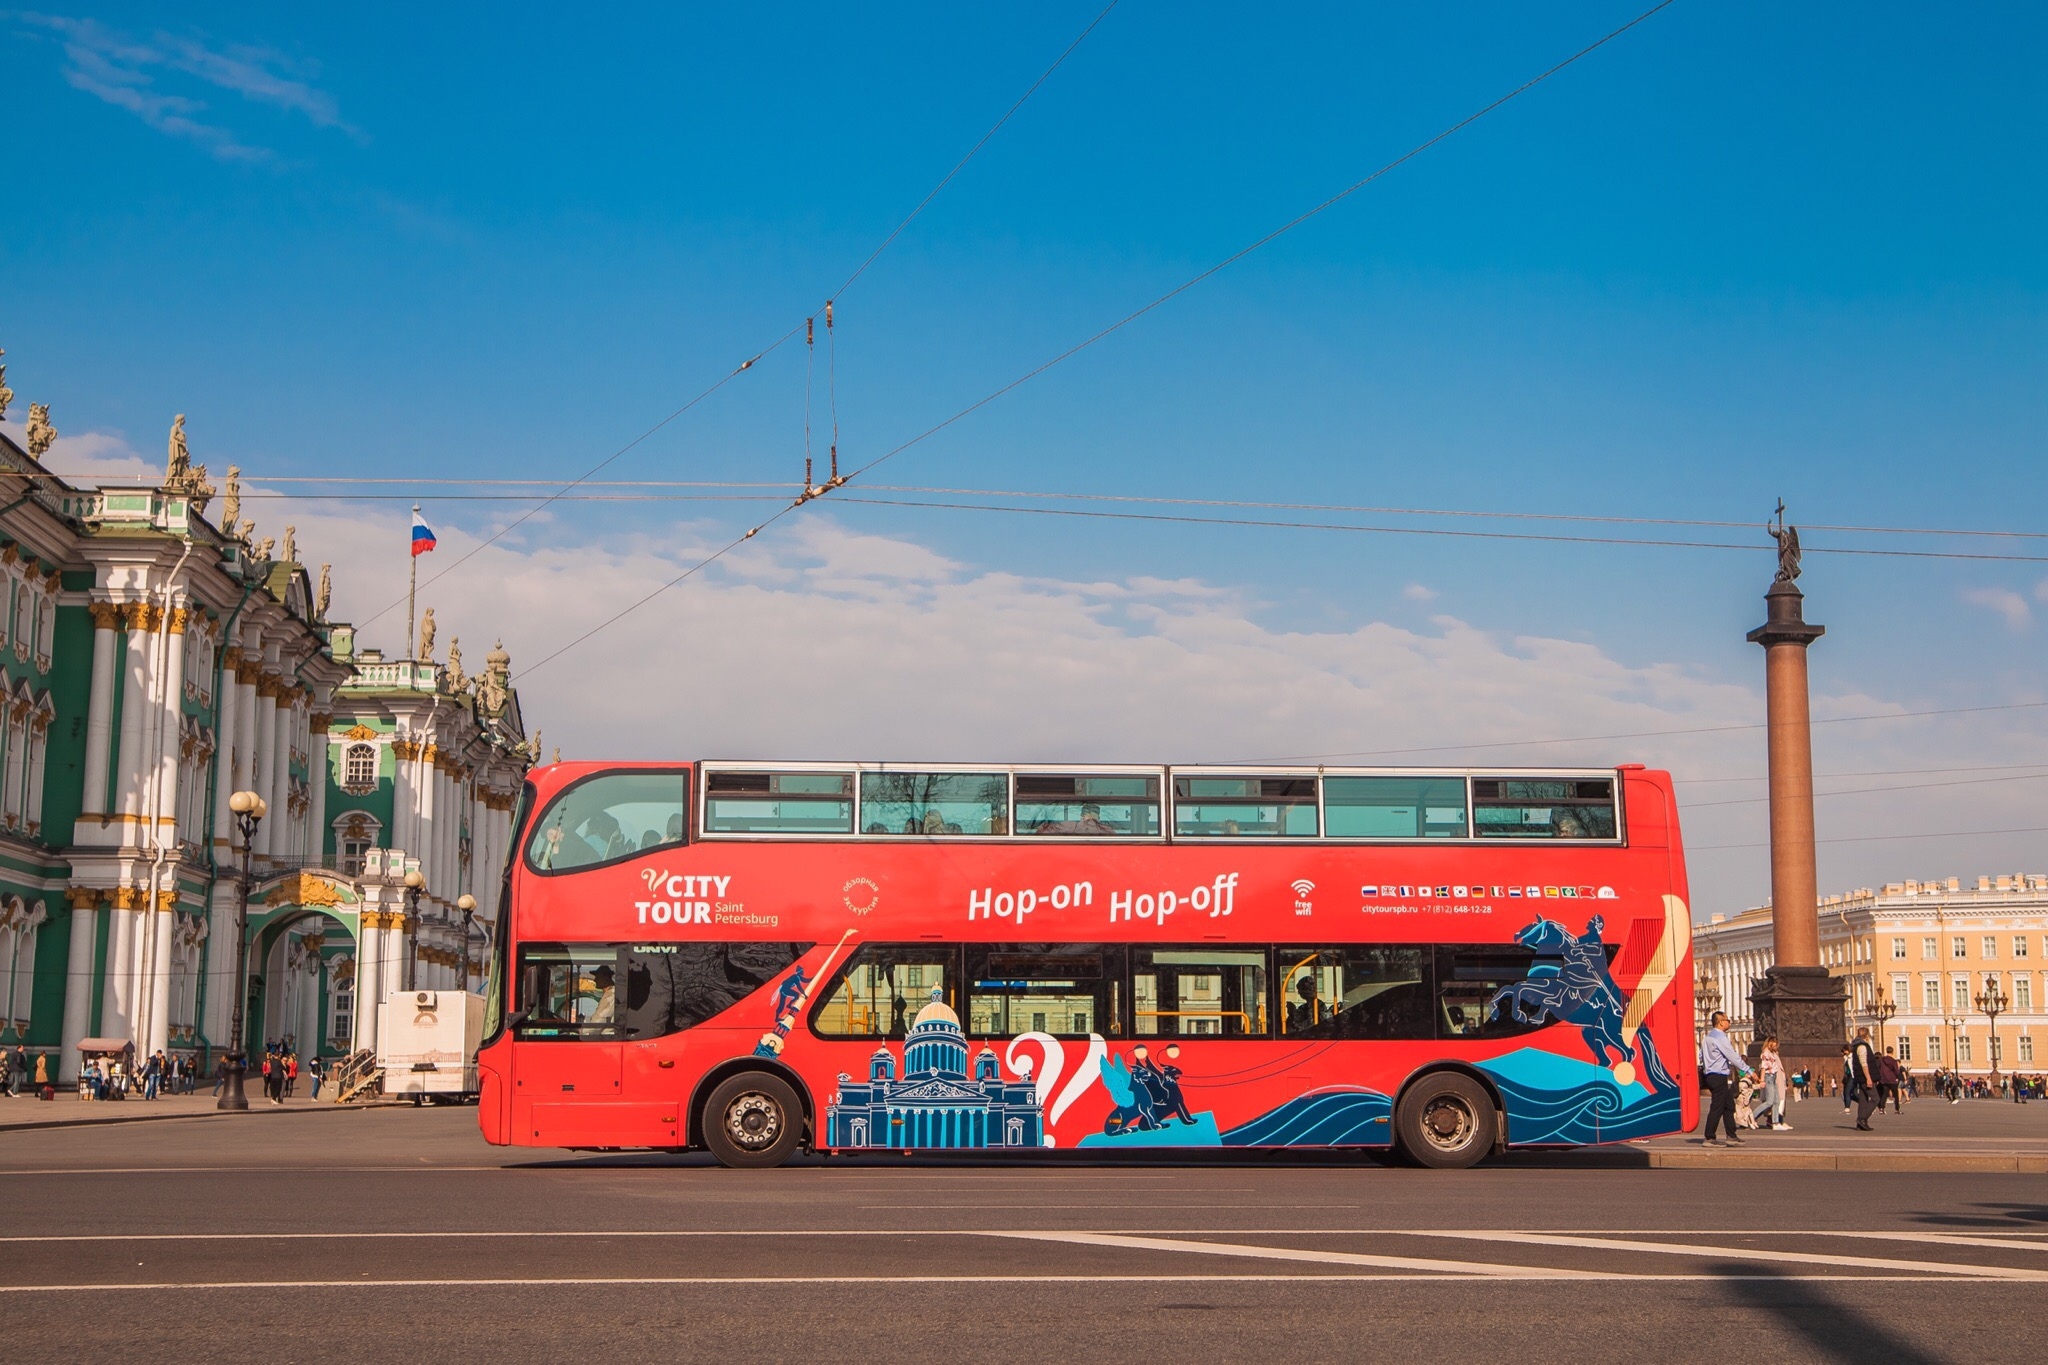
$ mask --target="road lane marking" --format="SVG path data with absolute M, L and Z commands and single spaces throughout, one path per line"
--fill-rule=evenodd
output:
M 1215 1283 L 1317 1284 L 1328 1283 L 1416 1282 L 1438 1284 L 1478 1284 L 1532 1278 L 1526 1274 L 1447 1276 L 1439 1273 L 1329 1274 L 1104 1274 L 1029 1275 L 1025 1274 L 857 1276 L 462 1278 L 67 1283 L 34 1285 L 0 1284 L 0 1294 L 204 1291 L 263 1291 L 281 1289 L 340 1289 L 602 1287 L 709 1287 L 821 1285 L 1146 1284 L 1181 1285 Z M 1646 1274 L 1574 1271 L 1572 1279 L 1585 1282 L 1806 1284 L 1929 1283 L 1932 1277 L 1921 1275 Z M 1995 1275 L 1941 1276 L 1939 1283 L 2010 1283 Z
M 1124 1234 L 1052 1231 L 1006 1231 L 969 1233 L 981 1236 L 1112 1248 L 1376 1267 L 1393 1270 L 1426 1271 L 1463 1275 L 1482 1274 L 1502 1278 L 1582 1278 L 1582 1272 L 1553 1267 L 1519 1266 L 1451 1260 L 1261 1246 L 1238 1243 L 1203 1242 Z
M 1052 1235 L 1265 1236 L 1314 1237 L 1506 1238 L 1536 1236 L 1620 1239 L 1618 1245 L 1633 1249 L 1656 1245 L 1624 1239 L 1649 1236 L 1766 1237 L 1776 1240 L 1815 1237 L 1901 1241 L 1930 1246 L 1979 1245 L 2048 1252 L 2048 1242 L 2016 1240 L 2043 1234 L 2015 1233 L 2012 1241 L 1959 1234 L 1890 1231 L 1709 1229 L 1462 1229 L 1195 1227 L 1092 1229 L 958 1229 L 866 1227 L 765 1229 L 752 1227 L 729 1229 L 438 1229 L 245 1232 L 193 1232 L 0 1235 L 0 1245 L 85 1242 L 505 1239 L 853 1237 Z M 888 1205 L 875 1208 L 963 1207 Z
M 1898 1271 L 1915 1271 L 1925 1274 L 1961 1274 L 2027 1281 L 2048 1281 L 2048 1271 L 1990 1266 L 1973 1263 L 1900 1260 L 1750 1248 L 1639 1241 L 1615 1238 L 1519 1232 L 1449 1232 L 1438 1234 L 1401 1233 L 1397 1235 L 1428 1236 L 1594 1250 L 1641 1251 L 1664 1255 L 1812 1264 Z

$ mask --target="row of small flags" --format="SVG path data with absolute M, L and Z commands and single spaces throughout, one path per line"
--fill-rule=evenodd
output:
M 1423 897 L 1454 898 L 1487 896 L 1489 889 L 1486 885 L 1423 885 L 1367 884 L 1360 888 L 1362 897 L 1371 898 L 1383 896 L 1405 898 Z M 1543 885 L 1513 886 L 1493 885 L 1490 889 L 1493 898 L 1581 898 L 1616 899 L 1616 894 L 1612 887 Z

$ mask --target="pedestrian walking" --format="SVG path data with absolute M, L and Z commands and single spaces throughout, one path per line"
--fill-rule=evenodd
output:
M 216 1060 L 215 1075 L 215 1082 L 212 1093 L 217 1098 L 222 1095 L 228 1070 L 228 1056 L 224 1053 Z
M 295 1051 L 288 1051 L 284 1057 L 285 1073 L 285 1088 L 284 1093 L 287 1098 L 294 1096 L 296 1080 L 298 1076 L 300 1065 L 298 1057 Z
M 1710 1146 L 1739 1145 L 1744 1141 L 1737 1132 L 1733 1108 L 1734 1086 L 1738 1078 L 1747 1070 L 1726 1032 L 1729 1016 L 1724 1012 L 1716 1011 L 1711 1018 L 1711 1026 L 1700 1046 L 1700 1073 L 1711 1097 L 1702 1144 Z M 1726 1143 L 1716 1137 L 1717 1125 L 1725 1123 L 1727 1136 Z
M 1759 1089 L 1759 1114 L 1771 1129 L 1790 1131 L 1792 1126 L 1785 1120 L 1786 1076 L 1777 1040 L 1773 1037 L 1764 1039 L 1761 1049 L 1758 1068 L 1761 1076 L 1761 1085 Z
M 1882 1111 L 1887 1099 L 1896 1115 L 1902 1113 L 1901 1091 L 1904 1073 L 1893 1049 L 1887 1048 L 1877 1059 L 1879 1082 L 1879 1110 Z
M 1845 1115 L 1850 1112 L 1853 1104 L 1856 1085 L 1853 1063 L 1853 1044 L 1844 1044 L 1841 1050 L 1841 1096 Z
M 1855 1092 L 1857 1128 L 1863 1131 L 1875 1131 L 1869 1120 L 1880 1101 L 1878 1055 L 1870 1040 L 1868 1026 L 1862 1026 L 1857 1029 L 1850 1053 L 1850 1084 Z
M 322 1061 L 317 1055 L 308 1061 L 307 1068 L 310 1084 L 310 1098 L 317 1101 L 326 1069 Z

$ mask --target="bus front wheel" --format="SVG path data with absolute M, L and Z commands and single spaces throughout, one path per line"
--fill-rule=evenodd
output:
M 705 1104 L 705 1143 L 711 1154 L 724 1166 L 735 1168 L 764 1168 L 780 1165 L 795 1153 L 802 1139 L 803 1109 L 793 1089 L 780 1078 L 761 1072 L 743 1072 L 720 1082 Z
M 1420 1078 L 1402 1097 L 1397 1114 L 1397 1134 L 1406 1155 L 1423 1166 L 1442 1169 L 1468 1168 L 1482 1159 L 1491 1147 L 1496 1126 L 1495 1108 L 1483 1085 L 1458 1072 L 1439 1072 Z

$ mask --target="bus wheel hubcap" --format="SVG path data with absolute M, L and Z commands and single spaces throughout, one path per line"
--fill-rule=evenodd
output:
M 749 1093 L 739 1097 L 730 1105 L 727 1115 L 727 1128 L 733 1139 L 742 1146 L 752 1149 L 762 1148 L 774 1144 L 782 1125 L 780 1110 L 767 1096 L 757 1093 Z
M 1432 1100 L 1424 1110 L 1422 1126 L 1424 1136 L 1435 1146 L 1444 1150 L 1457 1150 L 1467 1145 L 1476 1126 L 1475 1116 L 1463 1101 L 1453 1096 L 1442 1096 Z

